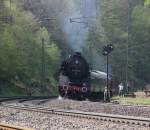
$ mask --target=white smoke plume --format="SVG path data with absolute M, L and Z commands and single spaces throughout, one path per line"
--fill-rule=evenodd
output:
M 82 51 L 82 46 L 84 46 L 85 41 L 88 31 L 89 26 L 91 26 L 93 22 L 96 22 L 97 13 L 99 13 L 97 2 L 101 0 L 42 0 L 42 2 L 46 4 L 46 5 L 49 10 L 50 16 L 54 15 L 52 16 L 59 18 L 60 24 L 63 31 L 69 43 L 75 51 Z

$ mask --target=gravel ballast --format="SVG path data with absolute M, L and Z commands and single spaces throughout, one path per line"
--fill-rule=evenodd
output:
M 0 107 L 0 122 L 3 123 L 7 123 L 12 125 L 16 125 L 24 127 L 33 128 L 36 130 L 150 130 L 150 128 L 142 126 L 132 125 L 120 124 L 108 122 L 101 121 L 97 120 L 87 119 L 83 119 L 79 118 L 62 116 L 58 115 L 49 114 L 45 114 L 37 112 L 30 112 L 21 110 L 17 110 L 10 108 L 8 108 Z
M 131 116 L 142 117 L 150 118 L 150 106 L 128 106 L 116 104 L 108 103 L 97 102 L 83 101 L 79 101 L 64 99 L 63 100 L 53 99 L 54 100 L 49 100 L 48 102 L 38 105 L 39 106 L 43 107 L 47 107 L 51 109 L 56 109 L 54 108 L 72 110 L 77 110 L 87 112 L 93 112 L 106 113 L 110 114 L 125 115 Z M 33 103 L 30 102 L 27 102 L 25 103 L 29 105 Z M 35 104 L 34 101 L 33 104 Z

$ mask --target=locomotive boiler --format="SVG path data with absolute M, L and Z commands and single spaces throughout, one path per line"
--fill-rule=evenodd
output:
M 90 92 L 91 84 L 90 72 L 89 65 L 82 55 L 78 52 L 75 52 L 74 54 L 64 61 L 62 62 L 61 67 L 59 73 L 59 93 L 62 97 L 75 98 L 80 99 L 84 99 L 88 96 Z

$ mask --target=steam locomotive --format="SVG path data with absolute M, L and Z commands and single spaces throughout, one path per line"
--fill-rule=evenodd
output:
M 96 98 L 101 99 L 103 99 L 104 94 L 104 90 L 106 85 L 107 74 L 105 72 L 93 70 L 90 70 L 89 65 L 83 56 L 79 52 L 75 52 L 74 54 L 64 61 L 62 62 L 59 73 L 59 93 L 61 97 L 64 97 L 76 99 L 83 100 L 87 98 L 89 99 L 93 99 L 95 100 Z M 108 78 L 109 78 L 110 86 L 113 86 L 110 75 Z
M 75 52 L 74 54 L 64 61 L 62 62 L 61 67 L 59 73 L 59 94 L 63 97 L 67 96 L 69 98 L 75 98 L 82 99 L 86 98 L 89 94 L 90 93 L 91 81 L 89 65 L 82 55 L 78 52 Z

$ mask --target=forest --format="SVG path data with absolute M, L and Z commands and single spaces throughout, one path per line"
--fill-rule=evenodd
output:
M 62 61 L 70 54 L 74 51 L 81 51 L 88 61 L 92 70 L 100 70 L 106 72 L 106 57 L 102 55 L 103 46 L 110 43 L 113 44 L 114 48 L 113 52 L 109 55 L 109 72 L 118 82 L 129 83 L 134 90 L 144 89 L 145 85 L 150 84 L 150 50 L 150 0 L 68 0 L 0 0 L 0 76 L 0 95 L 23 95 L 34 90 L 36 95 L 40 95 L 41 94 L 46 95 L 50 93 L 53 95 L 57 94 L 57 83 L 59 67 Z

